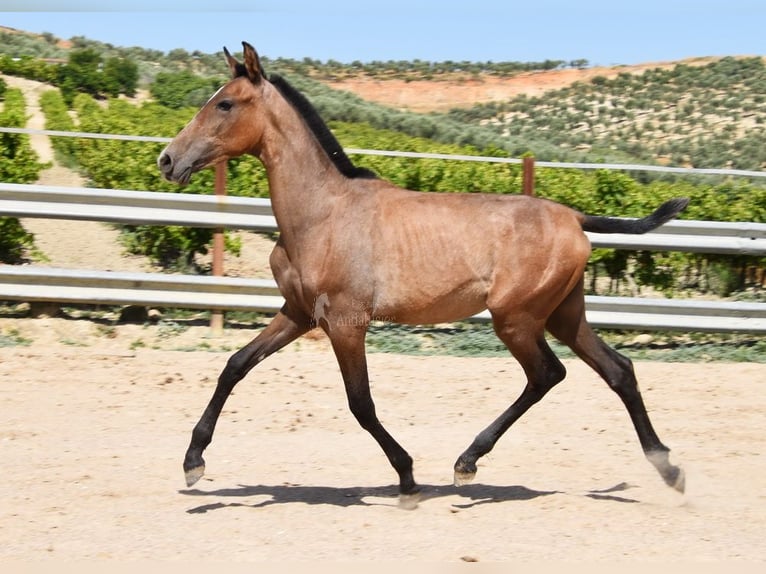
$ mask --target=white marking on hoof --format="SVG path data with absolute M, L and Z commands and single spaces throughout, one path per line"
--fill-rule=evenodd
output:
M 412 494 L 400 494 L 398 504 L 399 508 L 406 510 L 412 510 L 416 509 L 421 498 L 421 492 L 416 492 Z
M 659 470 L 666 468 L 669 464 L 669 455 L 668 451 L 654 450 L 655 451 L 650 451 L 645 454 L 647 460 Z
M 188 471 L 186 471 L 185 476 L 187 487 L 193 486 L 204 474 L 205 470 L 205 465 L 194 468 Z
M 454 486 L 461 486 L 469 484 L 474 480 L 476 473 L 474 472 L 465 472 L 455 471 L 454 476 Z

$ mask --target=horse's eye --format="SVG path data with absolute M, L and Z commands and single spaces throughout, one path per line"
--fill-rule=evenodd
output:
M 216 104 L 216 109 L 226 112 L 230 111 L 233 107 L 233 103 L 229 100 L 222 100 Z

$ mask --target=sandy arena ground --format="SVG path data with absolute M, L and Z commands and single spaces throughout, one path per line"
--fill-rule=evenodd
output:
M 126 326 L 110 330 L 90 322 L 61 319 L 3 319 L 0 330 L 33 339 L 32 345 L 0 348 L 0 440 L 4 470 L 0 490 L 0 560 L 313 561 L 630 561 L 763 561 L 766 556 L 766 489 L 764 364 L 637 364 L 642 390 L 657 430 L 687 472 L 687 493 L 682 496 L 667 488 L 641 453 L 628 418 L 616 396 L 582 363 L 568 360 L 569 377 L 515 425 L 482 462 L 474 485 L 452 487 L 452 463 L 473 437 L 516 397 L 524 380 L 512 360 L 370 355 L 373 390 L 381 420 L 415 459 L 416 478 L 424 487 L 424 498 L 414 512 L 397 508 L 396 477 L 378 446 L 349 414 L 335 360 L 323 341 L 301 341 L 265 361 L 234 390 L 206 454 L 207 474 L 194 488 L 186 489 L 180 464 L 192 429 L 209 397 L 229 352 L 152 350 L 155 340 L 178 348 L 194 341 L 212 349 L 239 345 L 256 332 L 243 329 L 214 338 L 205 326 L 188 329 L 177 342 L 154 327 Z M 131 350 L 137 339 L 150 344 Z

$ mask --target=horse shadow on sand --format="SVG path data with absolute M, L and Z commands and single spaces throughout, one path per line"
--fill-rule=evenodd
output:
M 202 514 L 218 509 L 238 507 L 260 508 L 275 505 L 294 503 L 314 505 L 331 505 L 341 507 L 366 506 L 398 506 L 398 485 L 371 487 L 338 487 L 283 484 L 279 485 L 240 485 L 236 487 L 211 490 L 187 489 L 178 491 L 185 496 L 220 499 L 215 502 L 203 504 L 187 510 L 189 514 Z M 422 485 L 418 503 L 424 503 L 433 499 L 452 497 L 458 499 L 451 503 L 457 509 L 465 509 L 491 503 L 527 501 L 556 494 L 566 494 L 561 491 L 544 491 L 531 489 L 521 485 L 499 486 L 477 483 L 463 486 L 445 485 Z M 583 495 L 592 499 L 628 503 L 636 503 L 640 501 L 614 494 L 634 487 L 626 483 L 621 483 L 613 487 L 602 490 L 591 490 Z M 242 499 L 229 501 L 224 499 Z

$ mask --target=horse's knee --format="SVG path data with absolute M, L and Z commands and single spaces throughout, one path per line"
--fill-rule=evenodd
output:
M 265 359 L 268 355 L 264 348 L 264 345 L 252 342 L 230 356 L 224 368 L 219 377 L 219 382 L 223 384 L 229 383 L 235 384 L 243 378 L 256 366 Z
M 349 409 L 362 428 L 369 431 L 379 424 L 374 406 L 374 405 L 368 403 L 357 401 L 349 401 Z
M 615 352 L 615 361 L 604 378 L 611 389 L 621 396 L 631 395 L 638 391 L 638 385 L 632 361 L 627 357 Z
M 242 372 L 244 363 L 235 355 L 229 358 L 226 364 L 220 374 L 218 380 L 219 383 L 224 385 L 232 381 L 236 381 L 241 378 L 240 373 Z
M 232 386 L 242 379 L 252 369 L 251 360 L 252 354 L 245 352 L 245 348 L 230 356 L 224 368 L 220 373 L 218 381 L 220 385 L 228 386 Z

